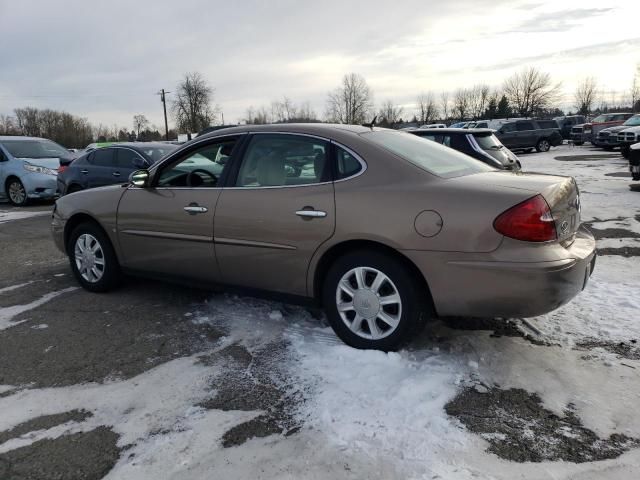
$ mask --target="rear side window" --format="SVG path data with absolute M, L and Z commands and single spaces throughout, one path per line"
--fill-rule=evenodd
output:
M 514 132 L 516 129 L 516 127 L 514 123 L 507 123 L 503 125 L 502 126 L 500 129 L 502 132 L 503 133 L 507 133 Z
M 544 129 L 553 128 L 559 128 L 558 123 L 554 120 L 539 120 L 538 123 L 539 127 Z
M 488 165 L 455 150 L 404 132 L 385 131 L 381 130 L 361 134 L 361 137 L 370 141 L 401 158 L 432 174 L 444 178 L 452 178 L 482 172 L 493 171 L 494 169 Z
M 529 122 L 517 122 L 516 125 L 516 129 L 519 131 L 523 131 L 534 130 L 534 126 L 533 123 Z
M 343 148 L 336 146 L 336 158 L 337 162 L 336 175 L 336 179 L 343 179 L 355 175 L 361 171 L 363 167 L 359 161 L 351 154 Z
M 114 166 L 114 149 L 99 149 L 93 152 L 93 156 L 88 159 L 93 165 L 105 167 L 110 167 Z
M 328 155 L 328 145 L 326 141 L 305 136 L 274 134 L 256 134 L 251 140 L 242 161 L 236 183 L 236 187 L 257 187 L 299 185 L 306 185 L 320 183 L 329 179 L 330 175 L 327 159 Z

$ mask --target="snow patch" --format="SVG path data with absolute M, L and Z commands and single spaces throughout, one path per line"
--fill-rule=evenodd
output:
M 40 298 L 28 304 L 5 307 L 0 308 L 0 330 L 6 329 L 24 322 L 25 320 L 16 322 L 12 322 L 13 318 L 25 312 L 36 308 L 63 294 L 79 289 L 76 287 L 70 287 L 62 290 L 48 293 L 44 295 Z
M 12 221 L 21 220 L 25 219 L 40 216 L 49 215 L 52 213 L 49 211 L 34 211 L 16 210 L 12 210 L 6 211 L 0 210 L 0 224 L 5 223 Z

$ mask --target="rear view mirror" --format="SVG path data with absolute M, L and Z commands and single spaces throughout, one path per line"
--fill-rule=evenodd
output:
M 142 170 L 137 170 L 132 173 L 129 178 L 129 182 L 133 185 L 140 188 L 146 188 L 148 185 L 150 176 L 148 170 L 140 169 Z

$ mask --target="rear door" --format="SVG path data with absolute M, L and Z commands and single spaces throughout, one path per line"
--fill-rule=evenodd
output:
M 159 166 L 148 188 L 128 187 L 118 206 L 117 230 L 124 266 L 130 269 L 184 279 L 199 280 L 207 282 L 220 282 L 219 270 L 215 258 L 213 238 L 214 214 L 221 190 L 220 185 L 226 168 L 221 160 L 232 154 L 239 141 L 240 136 L 216 137 L 206 142 L 198 142 L 188 149 Z
M 87 158 L 88 164 L 81 169 L 81 173 L 86 179 L 86 184 L 87 188 L 93 188 L 117 183 L 117 179 L 113 174 L 116 160 L 115 149 L 111 148 L 100 148 L 91 153 Z
M 223 282 L 227 284 L 303 296 L 307 295 L 307 271 L 312 256 L 319 246 L 333 235 L 335 224 L 335 211 L 334 192 L 329 163 L 330 143 L 325 139 L 303 135 L 268 133 L 262 133 L 251 136 L 241 162 L 234 162 L 234 171 L 231 175 L 229 187 L 223 189 L 216 209 L 214 233 L 216 254 Z

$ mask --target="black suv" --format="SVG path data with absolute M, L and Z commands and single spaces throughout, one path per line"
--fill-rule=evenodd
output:
M 515 149 L 529 152 L 534 148 L 539 152 L 548 152 L 551 146 L 557 146 L 562 144 L 563 140 L 557 124 L 554 120 L 532 120 L 518 120 L 504 123 L 497 131 L 496 135 L 503 144 L 510 149 Z
M 434 141 L 459 151 L 479 160 L 496 168 L 517 171 L 521 170 L 521 165 L 518 159 L 511 151 L 504 147 L 496 137 L 493 130 L 480 128 L 434 128 L 430 129 L 421 128 L 408 131 L 410 133 Z
M 574 126 L 584 124 L 586 120 L 585 116 L 581 115 L 573 115 L 569 116 L 565 116 L 555 117 L 554 119 L 559 127 L 562 138 L 567 140 L 571 139 L 571 131 Z

